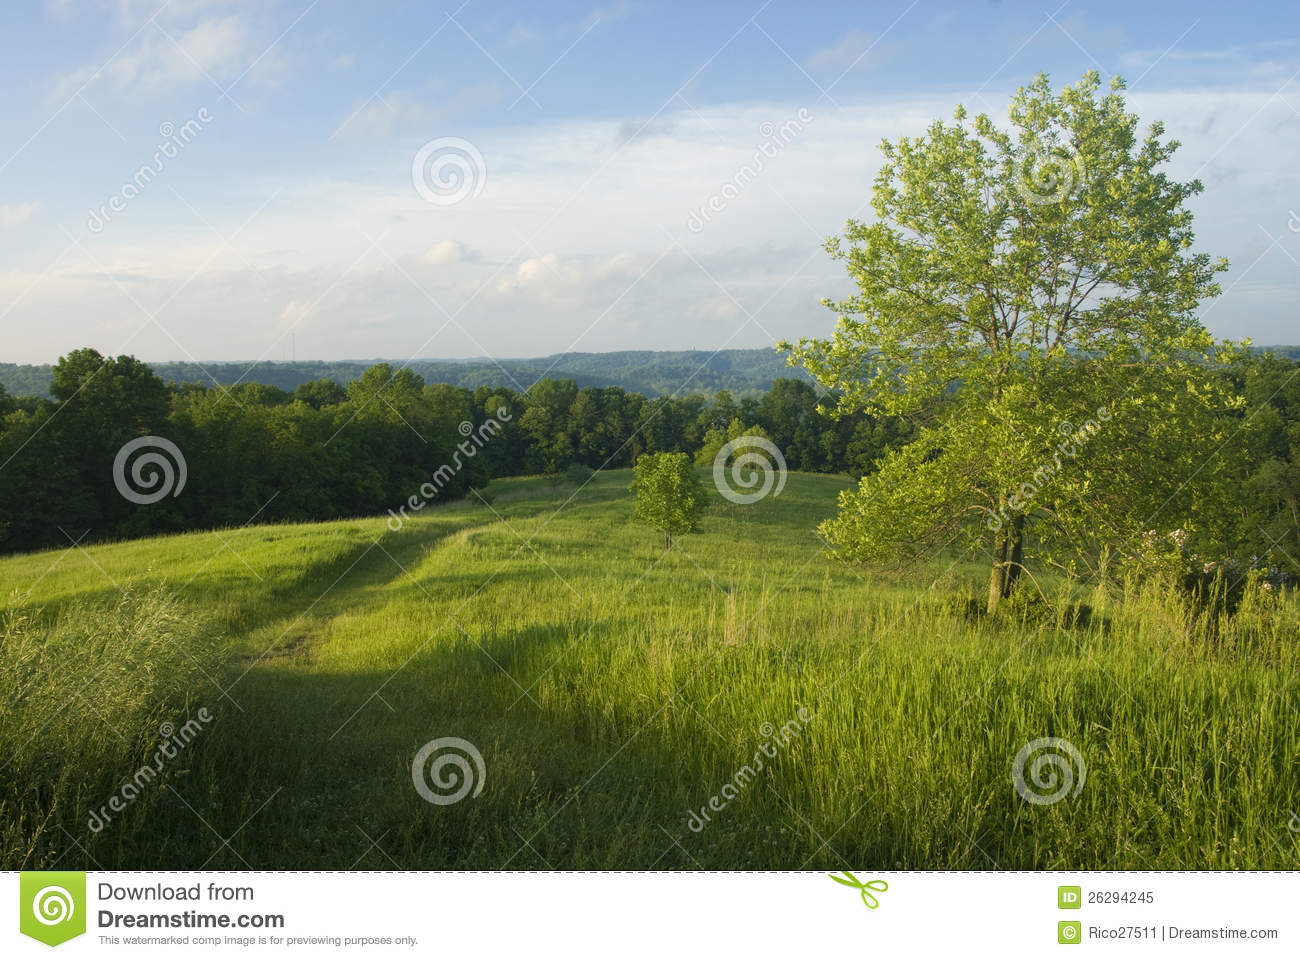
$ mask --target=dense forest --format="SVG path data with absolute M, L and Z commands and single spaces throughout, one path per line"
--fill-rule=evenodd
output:
M 573 380 L 578 387 L 619 387 L 651 397 L 677 393 L 685 383 L 689 390 L 707 393 L 726 390 L 742 397 L 762 393 L 779 377 L 809 378 L 803 370 L 788 368 L 782 356 L 772 349 L 740 349 L 715 351 L 625 351 L 605 353 L 565 353 L 534 359 L 410 360 L 400 364 L 430 383 L 446 383 L 471 389 L 502 384 L 521 391 L 543 377 Z M 164 381 L 229 387 L 248 382 L 259 383 L 289 391 L 314 380 L 329 379 L 343 385 L 358 379 L 377 361 L 327 361 L 273 362 L 248 363 L 172 362 L 151 365 Z M 32 365 L 0 363 L 0 384 L 11 394 L 51 397 L 52 369 L 50 364 Z
M 816 389 L 803 379 L 779 378 L 762 395 L 737 397 L 727 390 L 654 398 L 618 387 L 581 387 L 572 379 L 542 379 L 525 392 L 512 387 L 429 384 L 412 369 L 377 363 L 344 386 L 328 378 L 309 381 L 290 392 L 272 385 L 247 382 L 231 388 L 169 382 L 134 357 L 106 358 L 86 348 L 69 354 L 52 367 L 51 398 L 0 396 L 0 550 L 9 552 L 90 541 L 251 522 L 322 520 L 398 509 L 435 477 L 435 500 L 455 499 L 495 477 L 631 466 L 641 453 L 716 451 L 729 437 L 761 433 L 779 445 L 791 469 L 862 474 L 887 447 L 906 437 L 907 426 L 859 417 L 835 421 L 819 413 Z M 143 506 L 124 497 L 114 482 L 114 463 L 124 444 L 143 436 L 164 437 L 181 452 L 186 466 L 183 494 Z
M 913 424 L 898 418 L 879 420 L 861 414 L 834 419 L 822 411 L 827 402 L 808 381 L 779 377 L 761 395 L 738 397 L 726 390 L 651 397 L 617 387 L 581 387 L 572 379 L 542 379 L 529 389 L 428 383 L 412 369 L 377 363 L 346 384 L 320 378 L 290 390 L 249 382 L 230 388 L 167 381 L 134 357 L 105 358 L 91 348 L 71 352 L 52 367 L 51 398 L 0 395 L 0 551 L 9 552 L 166 532 L 277 521 L 307 521 L 377 513 L 461 497 L 495 477 L 531 474 L 580 475 L 590 470 L 631 467 L 642 453 L 684 452 L 705 466 L 726 441 L 744 435 L 763 435 L 779 447 L 790 469 L 863 476 L 885 453 L 913 437 Z M 1238 466 L 1240 542 L 1278 569 L 1300 572 L 1300 362 L 1257 353 L 1229 373 L 1248 401 L 1240 417 L 1250 454 Z M 124 496 L 118 481 L 135 466 L 118 460 L 129 441 L 146 436 L 166 438 L 183 456 L 186 483 L 179 494 L 144 505 Z M 148 481 L 151 464 L 138 467 Z

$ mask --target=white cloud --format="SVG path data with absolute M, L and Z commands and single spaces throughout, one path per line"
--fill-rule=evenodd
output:
M 448 97 L 436 94 L 418 95 L 409 91 L 395 91 L 374 96 L 358 105 L 336 128 L 331 135 L 331 139 L 364 140 L 404 132 L 416 127 L 425 126 L 495 104 L 503 98 L 498 82 L 488 82 L 465 86 Z
M 866 56 L 875 43 L 875 38 L 857 29 L 852 29 L 842 36 L 836 43 L 816 51 L 808 60 L 808 66 L 813 69 L 822 70 L 846 70 L 853 66 L 874 65 L 878 58 Z
M 364 162 L 334 177 L 297 171 L 273 182 L 246 182 L 195 202 L 239 249 L 226 251 L 205 225 L 132 218 L 88 245 L 99 264 L 74 251 L 45 279 L 31 286 L 66 243 L 10 255 L 0 281 L 0 310 L 19 300 L 4 322 L 24 329 L 22 361 L 46 360 L 88 341 L 120 353 L 118 341 L 143 329 L 125 348 L 156 359 L 179 356 L 177 345 L 142 321 L 139 309 L 99 269 L 136 279 L 125 286 L 149 310 L 167 302 L 164 322 L 191 354 L 207 359 L 253 358 L 265 349 L 268 320 L 295 321 L 299 357 L 536 356 L 564 350 L 762 346 L 775 339 L 827 334 L 835 319 L 818 301 L 849 292 L 843 268 L 827 259 L 820 244 L 852 215 L 865 216 L 881 140 L 920 132 L 964 97 L 954 93 L 845 104 L 840 112 L 813 104 L 813 119 L 696 233 L 688 218 L 753 160 L 764 123 L 780 127 L 800 103 L 728 104 L 671 112 L 656 138 L 636 147 L 619 144 L 620 119 L 602 119 L 465 131 L 482 151 L 490 171 L 482 194 L 454 206 L 434 207 L 418 197 L 408 180 L 413 141 L 362 143 Z M 1214 331 L 1273 343 L 1294 340 L 1294 292 L 1299 284 L 1300 235 L 1287 229 L 1300 189 L 1300 130 L 1289 107 L 1262 83 L 1258 89 L 1133 92 L 1129 104 L 1145 120 L 1165 119 L 1169 135 L 1184 142 L 1169 173 L 1179 179 L 1202 178 L 1207 193 L 1194 199 L 1198 249 L 1233 259 L 1222 297 L 1207 316 Z M 445 308 L 473 337 L 445 323 Z M 278 189 L 275 202 L 254 217 L 256 208 Z M 310 316 L 285 306 L 316 303 Z M 1282 245 L 1271 249 L 1261 225 Z
M 30 220 L 40 207 L 38 202 L 30 201 L 21 203 L 12 206 L 0 203 L 0 227 L 11 227 L 20 225 Z
M 436 266 L 454 264 L 477 259 L 476 255 L 463 244 L 456 240 L 446 239 L 435 243 L 424 253 L 421 259 L 426 264 Z
M 86 65 L 56 78 L 53 94 L 55 100 L 67 99 L 89 83 L 104 81 L 118 92 L 148 95 L 166 94 L 205 78 L 232 79 L 241 67 L 252 60 L 249 31 L 237 14 L 219 18 L 205 18 L 187 30 L 172 31 L 155 24 L 142 30 L 137 41 L 101 65 Z

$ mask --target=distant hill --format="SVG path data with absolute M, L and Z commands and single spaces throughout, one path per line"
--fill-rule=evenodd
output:
M 541 377 L 575 380 L 579 386 L 617 386 L 649 396 L 729 390 L 740 396 L 768 390 L 777 377 L 809 379 L 804 370 L 787 366 L 783 356 L 772 348 L 711 351 L 627 351 L 604 353 L 564 353 L 541 358 L 494 361 L 488 358 L 464 360 L 388 360 L 394 367 L 405 365 L 429 383 L 448 383 L 470 388 L 486 385 L 526 389 Z M 238 381 L 262 383 L 290 391 L 310 380 L 328 378 L 342 384 L 358 378 L 364 370 L 380 360 L 238 363 L 154 363 L 150 366 L 166 381 L 230 385 Z M 48 396 L 51 366 L 0 363 L 0 382 L 11 395 Z
M 739 396 L 765 392 L 778 377 L 811 380 L 804 369 L 787 366 L 783 355 L 771 348 L 710 351 L 624 351 L 604 353 L 564 353 L 535 359 L 387 360 L 277 362 L 154 363 L 150 365 L 166 382 L 198 382 L 210 387 L 213 379 L 226 387 L 237 382 L 263 383 L 291 391 L 302 383 L 327 377 L 343 385 L 358 378 L 365 369 L 379 361 L 410 368 L 428 383 L 448 383 L 472 389 L 482 385 L 527 388 L 542 377 L 574 380 L 580 386 L 616 386 L 651 397 L 726 389 Z M 13 396 L 48 396 L 51 366 L 0 363 L 0 383 Z M 1281 357 L 1300 360 L 1300 346 L 1254 346 L 1255 352 L 1271 352 Z

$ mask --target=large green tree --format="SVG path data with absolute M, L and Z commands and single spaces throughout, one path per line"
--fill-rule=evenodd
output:
M 841 302 L 824 301 L 840 315 L 834 337 L 782 345 L 838 398 L 835 412 L 905 417 L 918 428 L 911 442 L 881 459 L 875 472 L 841 497 L 840 513 L 822 531 L 840 555 L 853 560 L 906 559 L 962 542 L 991 559 L 988 608 L 994 611 L 1026 568 L 1028 543 L 1043 560 L 1071 568 L 1111 548 L 1134 558 L 1147 527 L 1182 528 L 1209 544 L 1219 535 L 1212 505 L 1223 478 L 1213 455 L 1234 433 L 1226 412 L 1241 402 L 1212 368 L 1236 358 L 1234 346 L 1216 343 L 1196 317 L 1199 303 L 1220 293 L 1214 277 L 1227 263 L 1193 251 L 1192 215 L 1186 204 L 1203 185 L 1174 180 L 1163 170 L 1178 146 L 1157 122 L 1142 135 L 1116 77 L 1105 92 L 1096 72 L 1057 92 L 1043 74 L 1014 96 L 1004 126 L 957 108 L 951 122 L 935 121 L 924 135 L 881 144 L 884 158 L 873 192 L 874 222 L 849 221 L 844 236 L 827 241 L 830 254 L 844 263 L 857 291 Z

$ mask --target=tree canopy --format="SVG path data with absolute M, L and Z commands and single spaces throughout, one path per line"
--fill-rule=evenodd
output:
M 1041 558 L 1064 566 L 1086 561 L 1106 545 L 1134 557 L 1141 532 L 1161 520 L 1221 542 L 1222 459 L 1212 455 L 1236 433 L 1229 413 L 1242 405 L 1229 380 L 1214 372 L 1240 357 L 1236 345 L 1216 342 L 1196 316 L 1200 302 L 1221 292 L 1213 278 L 1227 263 L 1195 250 L 1189 199 L 1204 189 L 1199 181 L 1178 182 L 1163 169 L 1178 147 L 1157 121 L 1142 134 L 1116 77 L 1104 93 L 1096 72 L 1056 92 L 1044 74 L 1014 95 L 1005 127 L 957 107 L 951 122 L 935 121 L 923 135 L 881 144 L 884 161 L 873 187 L 874 222 L 849 221 L 843 237 L 827 241 L 828 252 L 844 263 L 857 291 L 840 302 L 825 301 L 840 317 L 833 337 L 781 345 L 833 393 L 834 412 L 904 417 L 918 427 L 912 441 L 886 455 L 875 472 L 842 496 L 840 514 L 822 529 L 839 555 L 855 560 L 906 558 L 957 542 L 984 553 L 991 561 L 989 609 L 1009 594 L 1025 564 L 1026 529 L 1032 525 Z

